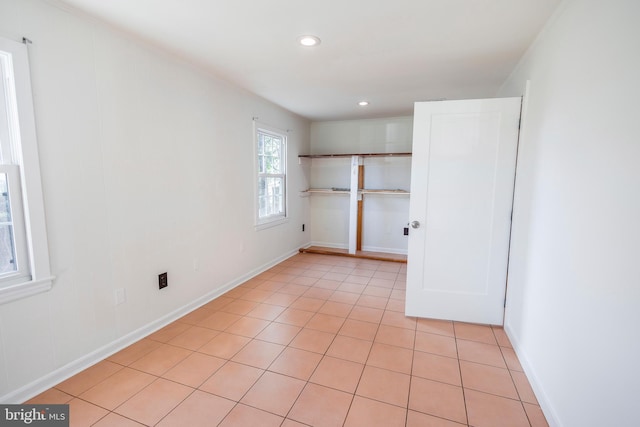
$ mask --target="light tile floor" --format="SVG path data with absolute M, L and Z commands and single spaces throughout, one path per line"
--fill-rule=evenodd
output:
M 138 342 L 32 399 L 29 403 L 70 403 L 71 426 L 280 426 L 362 426 L 491 427 L 548 426 L 504 330 L 498 327 L 404 317 L 406 264 L 363 260 L 322 255 L 298 254 Z

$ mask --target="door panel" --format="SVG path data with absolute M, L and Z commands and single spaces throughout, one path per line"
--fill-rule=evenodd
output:
M 450 101 L 417 103 L 415 108 L 410 213 L 410 220 L 420 222 L 420 227 L 410 230 L 409 244 L 406 315 L 495 324 L 502 324 L 514 178 L 520 108 L 520 98 L 501 99 Z

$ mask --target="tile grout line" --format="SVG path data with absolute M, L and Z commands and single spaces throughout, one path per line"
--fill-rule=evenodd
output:
M 409 379 L 409 390 L 407 396 L 407 407 L 405 415 L 405 427 L 407 427 L 409 420 L 410 403 L 411 397 L 411 389 L 413 381 L 413 368 L 415 360 L 415 349 L 417 334 L 417 321 L 416 323 L 416 328 L 414 331 L 414 336 L 412 352 L 412 356 L 411 369 Z
M 526 418 L 530 426 L 534 425 L 531 420 L 530 416 L 526 409 L 522 400 L 522 397 L 513 377 L 512 371 L 509 368 L 509 366 L 499 344 L 496 336 L 496 341 L 498 342 L 500 353 L 502 357 L 514 387 L 518 396 L 518 400 Z M 495 333 L 492 328 L 493 333 L 495 338 Z
M 458 364 L 458 368 L 460 376 L 461 389 L 462 393 L 465 412 L 466 422 L 467 425 L 470 425 L 469 414 L 467 403 L 467 397 L 465 392 L 464 381 L 462 373 L 460 356 L 458 347 L 458 343 L 457 332 L 455 326 L 455 322 L 452 322 L 452 326 L 454 333 L 454 340 L 456 347 L 456 355 Z

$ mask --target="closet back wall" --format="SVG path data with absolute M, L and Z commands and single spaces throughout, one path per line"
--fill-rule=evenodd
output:
M 377 119 L 319 122 L 311 123 L 311 154 L 384 153 L 411 152 L 412 140 L 413 118 L 409 116 Z M 365 195 L 363 213 L 363 250 L 407 254 L 407 239 L 402 229 L 408 225 L 409 199 L 408 195 Z M 313 245 L 342 248 L 348 248 L 349 196 L 313 194 L 310 198 L 310 232 Z M 365 188 L 410 190 L 410 157 L 384 158 L 365 158 Z M 345 158 L 304 160 L 311 162 L 310 184 L 315 188 L 350 187 L 350 158 Z

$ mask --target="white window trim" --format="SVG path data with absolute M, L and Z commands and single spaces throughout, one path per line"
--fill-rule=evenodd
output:
M 25 44 L 5 39 L 0 37 L 0 51 L 11 53 L 15 90 L 15 100 L 18 114 L 19 130 L 17 140 L 13 140 L 13 162 L 20 166 L 20 176 L 30 276 L 18 283 L 0 282 L 0 304 L 2 304 L 50 290 L 52 287 L 54 278 L 51 274 L 40 169 L 36 134 L 36 130 L 27 47 Z
M 289 222 L 289 214 L 288 195 L 289 191 L 288 172 L 288 138 L 287 131 L 276 128 L 259 122 L 254 119 L 253 134 L 254 181 L 254 210 L 255 230 L 258 231 L 274 227 Z M 258 180 L 259 173 L 258 156 L 258 131 L 274 134 L 280 136 L 284 139 L 285 158 L 284 171 L 285 192 L 284 197 L 284 215 L 275 216 L 264 218 L 259 218 L 259 203 L 258 199 L 259 195 Z
M 13 235 L 15 250 L 14 264 L 17 268 L 16 271 L 2 274 L 0 279 L 2 284 L 8 286 L 30 280 L 30 269 L 28 251 L 28 244 L 24 219 L 23 208 L 24 204 L 22 199 L 20 169 L 19 165 L 9 164 L 0 164 L 0 173 L 6 174 L 8 191 L 10 200 L 11 218 L 13 225 Z

